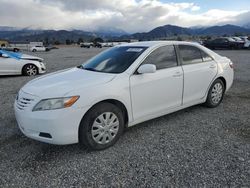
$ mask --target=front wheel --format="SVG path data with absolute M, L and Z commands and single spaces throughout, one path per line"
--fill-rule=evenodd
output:
M 38 74 L 38 68 L 34 65 L 32 64 L 28 64 L 24 66 L 23 69 L 23 74 L 26 76 L 34 76 Z
M 222 80 L 220 79 L 218 79 L 214 81 L 209 90 L 206 102 L 205 103 L 206 106 L 212 108 L 216 107 L 220 104 L 223 99 L 225 90 L 225 86 Z
M 79 133 L 79 142 L 84 145 L 91 149 L 98 150 L 106 149 L 107 148 L 115 144 L 123 132 L 124 128 L 124 119 L 122 111 L 116 106 L 110 103 L 100 103 L 95 106 L 85 115 L 80 124 Z

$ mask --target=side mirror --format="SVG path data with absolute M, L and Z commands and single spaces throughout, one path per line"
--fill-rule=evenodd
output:
M 143 64 L 145 65 L 141 65 L 138 69 L 137 71 L 139 74 L 154 73 L 156 72 L 156 66 L 152 64 Z
M 6 58 L 10 57 L 6 54 L 2 54 L 2 57 Z

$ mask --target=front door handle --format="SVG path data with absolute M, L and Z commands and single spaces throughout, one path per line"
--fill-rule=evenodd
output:
M 173 77 L 178 77 L 182 76 L 182 73 L 181 72 L 177 72 L 175 73 L 174 73 Z

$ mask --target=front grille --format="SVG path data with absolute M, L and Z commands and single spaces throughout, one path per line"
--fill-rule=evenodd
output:
M 27 108 L 33 103 L 34 100 L 35 99 L 29 96 L 25 96 L 19 95 L 16 102 L 16 105 L 19 110 L 25 110 Z

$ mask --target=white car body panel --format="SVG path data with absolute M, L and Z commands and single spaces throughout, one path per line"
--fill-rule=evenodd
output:
M 34 95 L 40 96 L 38 95 L 42 92 L 45 98 L 50 98 L 56 96 L 56 95 L 65 96 L 69 93 L 74 91 L 74 90 L 78 85 L 77 89 L 82 90 L 85 92 L 84 88 L 95 87 L 99 84 L 104 84 L 109 81 L 113 79 L 115 76 L 114 74 L 106 74 L 95 72 L 87 71 L 76 68 L 72 68 L 65 71 L 60 71 L 59 73 L 55 74 L 45 75 L 36 79 L 33 80 L 23 87 L 23 90 Z M 56 85 L 57 89 L 53 92 L 51 92 Z M 70 79 L 65 80 L 64 77 L 68 77 Z M 39 84 L 36 83 L 39 82 Z
M 123 46 L 144 46 L 148 47 L 134 62 L 127 70 L 119 74 L 115 74 L 96 72 L 74 68 L 43 76 L 29 82 L 19 92 L 18 98 L 15 102 L 15 112 L 17 121 L 20 128 L 25 135 L 31 138 L 41 141 L 54 144 L 70 144 L 78 142 L 78 131 L 81 120 L 87 111 L 93 106 L 101 101 L 110 100 L 114 100 L 118 101 L 124 105 L 127 111 L 128 119 L 127 126 L 132 126 L 141 122 L 167 114 L 187 107 L 205 102 L 208 90 L 215 79 L 222 77 L 226 80 L 226 91 L 231 87 L 233 80 L 233 69 L 229 67 L 230 59 L 222 57 L 208 49 L 197 44 L 182 42 L 165 42 L 154 41 L 152 42 L 144 42 L 120 45 Z M 195 46 L 208 53 L 213 59 L 213 61 L 194 65 L 178 66 L 171 68 L 158 70 L 154 73 L 144 74 L 134 74 L 145 58 L 155 49 L 161 46 L 168 45 L 177 45 L 184 44 Z M 41 111 L 31 111 L 40 100 L 50 98 L 65 97 L 67 96 L 80 96 L 77 102 L 71 107 L 57 110 Z M 20 106 L 22 98 L 32 98 L 31 103 L 24 107 Z M 50 133 L 53 138 L 46 138 L 39 136 L 40 132 Z
M 186 104 L 194 102 L 195 100 L 204 98 L 210 85 L 212 80 L 214 79 L 217 73 L 217 64 L 214 60 L 210 62 L 204 63 L 200 63 L 182 66 L 183 70 L 184 78 L 184 89 L 183 100 L 183 104 Z
M 182 102 L 183 75 L 182 67 L 172 67 L 174 68 L 164 69 L 160 70 L 155 73 L 151 74 L 145 74 L 133 75 L 130 77 L 131 99 L 134 119 L 141 119 L 146 116 L 153 114 L 157 114 L 166 109 L 181 106 Z
M 0 57 L 0 75 L 21 75 L 23 67 L 27 64 L 34 64 L 38 69 L 38 73 L 41 74 L 46 72 L 46 68 L 42 58 L 37 57 L 24 54 L 23 53 L 19 60 L 18 59 L 10 57 L 6 58 L 7 57 Z
M 250 41 L 248 40 L 246 40 L 244 46 L 246 48 L 250 48 Z
M 45 52 L 46 50 L 47 49 L 43 46 L 34 46 L 30 48 L 30 51 Z

